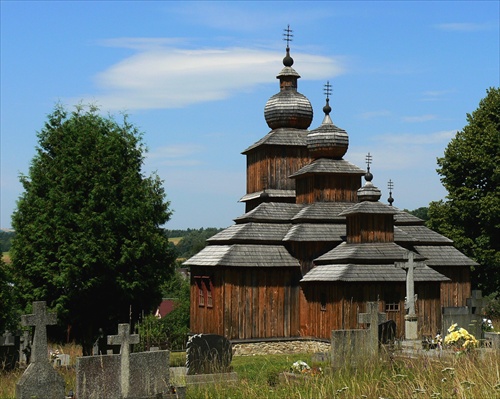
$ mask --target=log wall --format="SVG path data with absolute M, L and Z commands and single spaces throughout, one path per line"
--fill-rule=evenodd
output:
M 264 146 L 255 149 L 247 154 L 247 194 L 265 190 L 266 189 L 295 190 L 295 180 L 288 177 L 310 162 L 308 152 L 306 147 L 290 146 Z
M 347 218 L 346 233 L 347 231 L 347 243 L 377 243 L 394 242 L 394 228 L 393 215 L 379 214 L 365 215 L 367 214 L 358 214 L 354 215 L 349 215 Z
M 296 179 L 296 191 L 297 203 L 303 203 L 307 204 L 317 202 L 357 202 L 357 191 L 361 185 L 361 176 L 347 175 L 318 174 L 304 176 Z
M 452 267 L 433 267 L 433 269 L 451 279 L 449 282 L 442 282 L 440 290 L 441 292 L 441 306 L 446 307 L 457 307 L 466 306 L 466 300 L 471 297 L 470 267 L 466 266 L 460 267 L 456 266 Z

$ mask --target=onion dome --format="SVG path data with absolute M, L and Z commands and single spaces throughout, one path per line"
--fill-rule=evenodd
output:
M 280 81 L 280 92 L 271 97 L 266 104 L 264 111 L 266 122 L 271 129 L 288 128 L 307 129 L 311 124 L 313 117 L 313 110 L 310 101 L 303 95 L 297 91 L 297 81 L 301 76 L 292 68 L 293 60 L 291 56 L 289 47 L 287 46 L 286 51 L 286 55 L 283 60 L 284 67 L 277 76 Z
M 381 191 L 375 186 L 374 186 L 372 182 L 373 176 L 370 171 L 371 156 L 369 152 L 366 158 L 367 162 L 367 172 L 365 175 L 365 180 L 366 182 L 364 186 L 360 188 L 357 192 L 359 202 L 369 201 L 374 202 L 380 200 L 381 196 Z
M 349 141 L 348 135 L 346 131 L 334 125 L 329 115 L 332 109 L 329 104 L 329 95 L 331 92 L 331 86 L 328 81 L 325 86 L 326 100 L 326 105 L 322 108 L 325 115 L 321 126 L 311 131 L 307 136 L 307 146 L 313 158 L 328 158 L 341 159 L 345 154 L 347 152 Z

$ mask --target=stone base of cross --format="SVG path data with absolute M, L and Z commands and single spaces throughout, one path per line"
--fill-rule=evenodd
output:
M 408 250 L 407 255 L 407 262 L 396 262 L 395 266 L 406 271 L 406 295 L 405 308 L 408 312 L 405 316 L 405 340 L 414 340 L 418 339 L 418 318 L 416 312 L 416 304 L 417 296 L 415 295 L 414 282 L 414 269 L 416 268 L 416 264 L 414 261 L 414 253 Z

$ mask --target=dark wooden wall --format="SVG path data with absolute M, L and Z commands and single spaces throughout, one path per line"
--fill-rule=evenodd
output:
M 441 306 L 446 307 L 457 307 L 466 306 L 466 299 L 471 297 L 470 266 L 465 266 L 461 267 L 457 266 L 449 267 L 433 267 L 433 269 L 451 279 L 451 281 L 441 283 Z
M 338 175 L 326 174 L 322 175 L 321 174 L 302 176 L 296 179 L 296 191 L 297 203 L 332 202 L 357 202 L 357 191 L 361 185 L 361 180 L 360 176 L 350 175 Z
M 364 312 L 368 301 L 380 301 L 380 311 L 386 313 L 388 319 L 396 322 L 398 337 L 404 337 L 405 327 L 404 317 L 406 313 L 404 309 L 405 283 L 374 282 L 366 283 L 348 283 L 342 282 L 326 283 L 304 284 L 301 293 L 300 336 L 312 336 L 326 339 L 330 339 L 332 330 L 364 328 L 358 322 L 358 314 Z M 431 283 L 421 284 L 417 283 L 415 288 L 418 296 L 417 305 L 417 312 L 419 324 L 419 336 L 434 336 L 441 327 L 441 311 L 439 299 L 439 283 Z M 388 303 L 397 303 L 400 308 L 396 311 L 385 311 Z M 326 302 L 326 307 L 322 311 L 322 295 Z
M 244 339 L 282 337 L 297 337 L 299 333 L 299 287 L 298 282 L 301 277 L 299 268 L 245 268 L 241 267 L 225 268 L 206 268 L 192 267 L 191 274 L 191 333 L 214 333 L 223 335 L 230 339 Z M 208 275 L 210 272 L 213 277 L 214 303 L 212 308 L 198 307 L 197 288 L 194 278 L 195 275 Z
M 247 154 L 247 194 L 270 189 L 295 190 L 295 180 L 288 177 L 310 162 L 308 152 L 306 147 L 292 146 L 263 146 L 255 149 Z
M 394 242 L 394 228 L 393 215 L 381 214 L 373 214 L 369 215 L 363 214 L 356 214 L 354 215 L 349 215 L 346 222 L 347 242 L 350 243 L 377 243 Z

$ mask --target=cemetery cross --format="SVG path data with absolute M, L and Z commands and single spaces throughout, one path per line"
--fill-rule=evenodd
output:
M 396 262 L 395 266 L 401 268 L 406 271 L 406 293 L 405 308 L 407 312 L 405 316 L 405 339 L 414 340 L 418 338 L 417 322 L 418 318 L 417 319 L 415 304 L 416 304 L 417 296 L 414 291 L 414 270 L 416 266 L 414 259 L 414 253 L 408 250 L 407 255 L 407 262 Z
M 118 335 L 108 336 L 108 345 L 120 345 L 121 367 L 121 383 L 122 395 L 125 399 L 128 395 L 129 388 L 130 368 L 130 345 L 139 343 L 139 334 L 130 334 L 130 326 L 128 323 L 118 324 Z
M 57 322 L 57 315 L 54 313 L 47 313 L 46 308 L 46 302 L 42 301 L 38 301 L 33 303 L 33 314 L 27 315 L 22 315 L 21 320 L 21 324 L 24 326 L 33 326 L 35 327 L 31 357 L 31 362 L 33 363 L 47 359 L 47 334 L 46 325 L 55 325 Z

